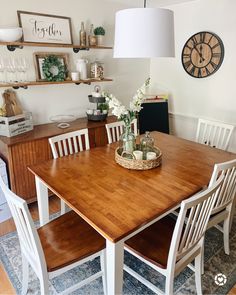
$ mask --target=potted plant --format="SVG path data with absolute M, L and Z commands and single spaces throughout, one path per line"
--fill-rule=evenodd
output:
M 104 28 L 100 26 L 101 27 L 97 27 L 94 29 L 94 33 L 97 39 L 97 45 L 99 46 L 103 45 L 104 41 L 105 30 Z
M 109 109 L 109 105 L 106 101 L 105 103 L 101 103 L 98 105 L 98 109 L 100 110 L 102 114 L 107 114 Z

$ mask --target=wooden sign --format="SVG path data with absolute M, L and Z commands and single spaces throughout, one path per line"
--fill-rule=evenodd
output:
M 23 28 L 23 38 L 24 42 L 46 43 L 63 44 L 72 44 L 71 19 L 68 17 L 52 15 L 31 12 L 21 11 L 17 11 L 19 21 L 19 25 Z

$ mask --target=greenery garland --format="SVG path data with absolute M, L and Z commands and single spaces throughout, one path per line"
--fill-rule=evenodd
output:
M 58 57 L 54 55 L 49 55 L 51 56 L 46 57 L 43 62 L 42 65 L 42 70 L 46 80 L 49 81 L 64 81 L 66 77 L 66 70 L 65 66 Z M 58 71 L 59 72 L 55 75 L 53 74 L 52 67 L 56 67 Z

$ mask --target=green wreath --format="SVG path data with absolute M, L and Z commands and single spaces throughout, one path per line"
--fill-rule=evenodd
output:
M 49 81 L 64 81 L 66 77 L 66 70 L 65 66 L 62 62 L 58 57 L 54 55 L 49 55 L 51 56 L 46 57 L 43 62 L 42 65 L 42 70 L 46 80 Z

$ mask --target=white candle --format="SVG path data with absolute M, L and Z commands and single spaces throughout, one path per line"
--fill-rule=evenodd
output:
M 147 152 L 146 157 L 147 160 L 152 160 L 156 159 L 157 156 L 155 152 Z
M 136 160 L 142 160 L 143 158 L 143 152 L 138 150 L 134 150 L 136 151 L 133 151 L 133 154 Z
M 92 109 L 88 109 L 87 112 L 87 114 L 92 115 L 93 114 L 93 110 Z
M 79 79 L 79 72 L 71 72 L 71 77 L 72 81 L 78 81 Z

